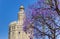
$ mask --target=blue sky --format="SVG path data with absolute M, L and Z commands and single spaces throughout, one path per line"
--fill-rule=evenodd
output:
M 19 9 L 19 8 L 22 4 L 25 8 L 25 9 L 30 5 L 36 2 L 36 0 L 0 0 L 0 39 L 8 39 L 8 31 L 9 23 L 13 21 L 17 20 L 17 16 Z

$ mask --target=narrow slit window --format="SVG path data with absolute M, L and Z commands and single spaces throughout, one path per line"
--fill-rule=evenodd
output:
M 19 33 L 20 35 L 20 32 Z

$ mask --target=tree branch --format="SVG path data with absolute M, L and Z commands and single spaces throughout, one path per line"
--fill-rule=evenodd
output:
M 59 16 L 60 14 L 60 10 L 58 8 L 57 0 L 54 0 L 55 2 L 56 9 L 55 9 L 57 12 Z

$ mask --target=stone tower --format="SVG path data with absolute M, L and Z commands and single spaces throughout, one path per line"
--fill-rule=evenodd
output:
M 30 39 L 29 36 L 29 34 L 26 34 L 23 30 L 23 25 L 25 17 L 24 7 L 22 6 L 21 6 L 18 13 L 18 21 L 11 22 L 9 26 L 9 39 Z

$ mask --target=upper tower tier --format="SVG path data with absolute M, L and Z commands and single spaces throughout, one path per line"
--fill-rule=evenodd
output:
M 22 6 L 20 6 L 18 14 L 18 22 L 21 24 L 23 24 L 25 17 L 24 7 Z

